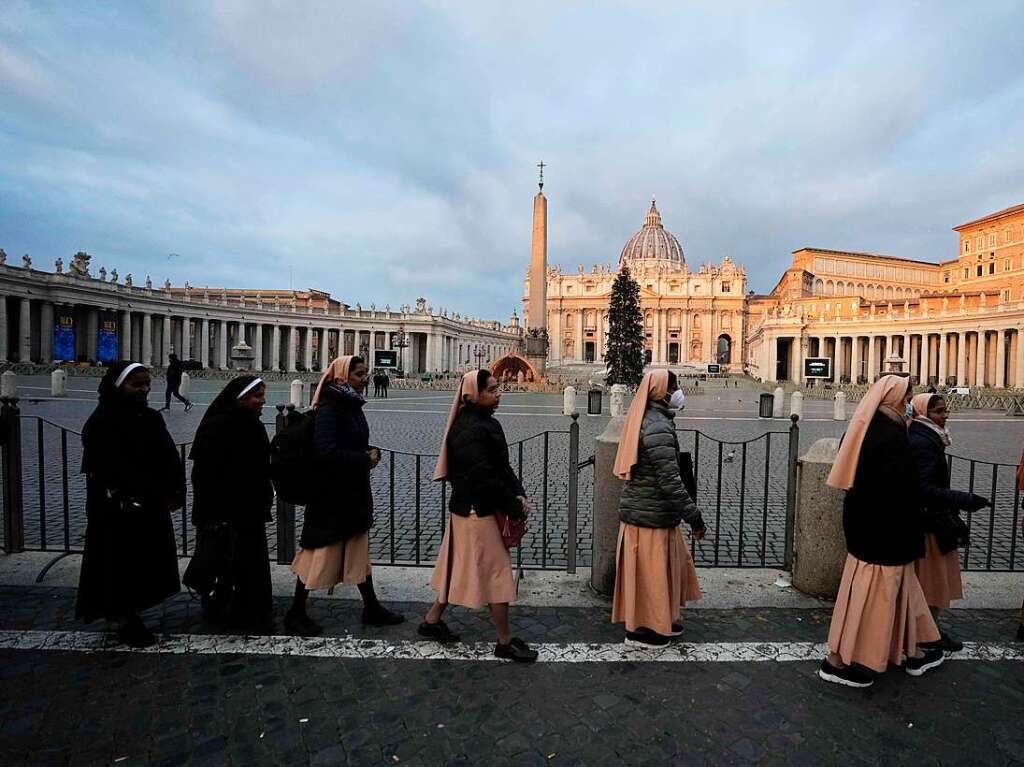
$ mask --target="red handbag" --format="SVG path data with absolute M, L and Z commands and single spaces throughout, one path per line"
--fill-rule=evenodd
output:
M 527 530 L 527 523 L 526 519 L 518 520 L 514 520 L 503 513 L 496 510 L 493 513 L 495 518 L 504 544 L 506 548 L 511 548 L 519 546 Z

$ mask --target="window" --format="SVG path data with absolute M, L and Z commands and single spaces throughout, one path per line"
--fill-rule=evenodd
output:
M 1003 266 L 1003 271 L 1005 272 L 1009 272 L 1010 270 L 1010 263 L 1011 263 L 1010 259 L 1004 259 Z
M 1012 240 L 1012 231 L 1009 227 L 1005 230 L 1004 243 L 1009 244 Z
M 566 292 L 569 293 L 573 292 L 573 285 L 569 284 L 570 285 L 566 285 Z
M 964 243 L 964 252 L 966 253 L 970 253 L 971 251 L 971 244 L 969 240 L 965 240 Z
M 965 280 L 969 278 L 969 268 L 964 268 L 964 272 L 963 277 Z
M 976 276 L 979 277 L 983 276 L 983 265 L 979 264 L 976 268 Z
M 976 238 L 975 246 L 976 244 L 976 249 L 980 251 L 983 247 L 983 237 L 979 235 Z
M 993 262 L 989 264 L 988 272 L 990 275 L 995 274 L 995 263 Z
M 949 283 L 951 274 L 948 270 L 943 273 L 943 279 L 944 283 Z
M 997 243 L 996 242 L 997 239 L 995 234 L 994 233 L 989 235 L 988 241 L 989 247 L 995 247 Z
M 731 293 L 731 283 L 728 281 L 723 281 L 721 284 L 721 291 L 724 293 Z

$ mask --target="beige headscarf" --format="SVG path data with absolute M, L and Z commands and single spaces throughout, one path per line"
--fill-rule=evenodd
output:
M 638 462 L 639 439 L 644 416 L 649 402 L 663 400 L 668 392 L 669 379 L 668 370 L 655 370 L 645 374 L 639 386 L 625 419 L 618 449 L 612 472 L 622 480 L 630 480 L 633 466 Z
M 348 355 L 339 357 L 332 361 L 322 375 L 316 388 L 310 403 L 310 408 L 314 409 L 318 406 L 322 390 L 324 386 L 339 380 L 347 383 L 350 371 L 351 362 L 354 355 Z
M 941 427 L 929 418 L 927 414 L 930 401 L 934 396 L 943 399 L 941 395 L 926 392 L 914 396 L 911 401 L 911 404 L 915 421 L 919 422 L 936 432 L 943 442 L 945 446 L 949 447 L 952 443 L 951 436 L 947 429 Z
M 464 374 L 456 390 L 454 399 L 448 417 L 433 478 L 434 481 L 442 481 L 448 479 L 447 443 L 448 433 L 458 414 L 465 404 L 464 397 L 470 402 L 476 403 L 479 395 L 477 382 L 480 371 L 474 370 Z
M 910 382 L 910 378 L 894 375 L 885 375 L 872 385 L 858 404 L 853 414 L 827 481 L 827 485 L 844 490 L 851 488 L 855 476 L 861 449 L 867 429 L 876 411 L 882 408 L 887 415 L 899 417 Z

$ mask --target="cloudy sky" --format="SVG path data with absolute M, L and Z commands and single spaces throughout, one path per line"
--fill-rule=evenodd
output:
M 551 261 L 568 266 L 615 261 L 624 241 L 641 225 L 650 196 L 655 193 L 667 227 L 681 239 L 691 268 L 729 256 L 747 266 L 751 289 L 770 290 L 795 248 L 810 245 L 937 260 L 955 255 L 953 224 L 1024 200 L 1024 6 L 1019 2 L 689 2 L 338 2 L 50 3 L 3 0 L 0 4 L 0 245 L 15 259 L 28 252 L 40 267 L 85 248 L 106 268 L 201 286 L 318 287 L 350 302 L 400 305 L 423 295 L 431 304 L 485 317 L 507 317 L 522 297 L 538 159 L 547 162 Z

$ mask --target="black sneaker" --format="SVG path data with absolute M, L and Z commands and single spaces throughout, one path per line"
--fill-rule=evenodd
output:
M 676 623 L 672 623 L 670 631 L 667 636 L 673 637 L 677 637 L 682 635 L 684 628 L 682 624 Z
M 435 623 L 425 622 L 421 623 L 417 631 L 419 636 L 442 643 L 455 643 L 460 641 L 460 636 L 451 631 L 444 621 L 440 620 Z
M 826 660 L 823 660 L 818 672 L 818 676 L 825 681 L 854 688 L 863 688 L 870 687 L 875 679 L 867 672 L 860 670 L 853 666 L 849 665 L 843 668 L 835 667 Z
M 323 628 L 305 614 L 297 614 L 289 613 L 285 616 L 284 623 L 285 629 L 291 634 L 306 637 L 318 636 L 323 632 Z
M 362 614 L 362 623 L 365 625 L 381 627 L 401 624 L 405 620 L 403 615 L 393 612 L 382 606 L 378 606 L 373 609 L 364 608 Z
M 924 649 L 922 657 L 918 658 L 907 658 L 905 665 L 906 672 L 911 676 L 920 677 L 930 670 L 937 667 L 943 663 L 944 659 L 944 654 L 942 650 L 937 648 Z
M 190 412 L 193 408 L 194 404 L 190 402 L 190 403 L 186 404 L 184 411 L 186 413 Z
M 537 660 L 538 654 L 535 650 L 531 650 L 523 640 L 516 638 L 512 638 L 508 644 L 496 644 L 494 654 L 498 658 L 510 660 L 517 662 L 531 663 Z
M 154 645 L 157 641 L 156 636 L 143 623 L 140 618 L 136 618 L 127 622 L 117 629 L 116 636 L 118 641 L 132 648 L 146 648 Z
M 625 644 L 629 645 L 652 648 L 661 647 L 665 646 L 669 644 L 669 636 L 664 636 L 645 628 L 642 628 L 635 632 L 626 632 Z

